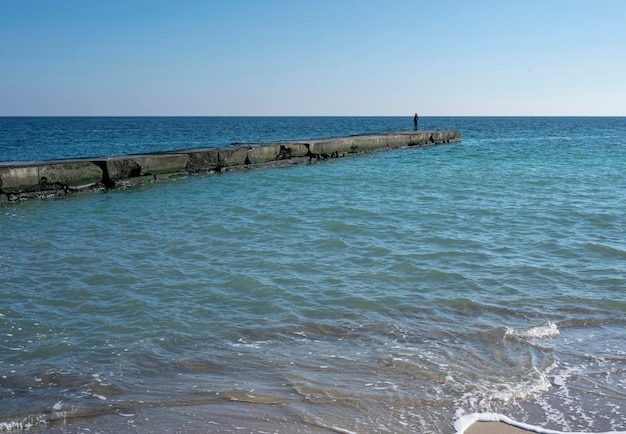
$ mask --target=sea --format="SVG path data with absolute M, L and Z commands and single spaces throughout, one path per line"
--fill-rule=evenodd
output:
M 420 116 L 420 130 L 461 130 L 463 142 L 430 147 L 398 149 L 287 167 L 182 176 L 127 188 L 0 204 L 0 432 L 93 433 L 461 433 L 468 418 L 501 416 L 539 429 L 570 432 L 626 432 L 626 117 L 438 117 Z M 391 117 L 0 117 L 0 161 L 22 161 L 104 156 L 225 146 L 235 143 L 333 137 L 413 129 L 412 115 Z

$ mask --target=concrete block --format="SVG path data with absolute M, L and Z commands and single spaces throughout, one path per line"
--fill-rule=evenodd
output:
M 394 149 L 401 148 L 407 146 L 408 136 L 386 136 L 385 139 L 386 146 L 390 149 Z
M 353 152 L 355 144 L 353 140 L 339 139 L 329 139 L 327 140 L 322 140 L 312 141 L 309 145 L 309 149 L 310 153 L 318 155 L 324 155 L 341 154 Z
M 354 140 L 355 144 L 353 146 L 354 149 L 359 152 L 366 152 L 378 150 L 387 148 L 388 144 L 386 138 L 383 136 L 371 136 L 367 137 L 364 137 L 360 140 Z
M 38 166 L 0 166 L 0 192 L 7 193 L 17 193 L 37 186 L 40 182 Z
M 156 175 L 174 173 L 184 170 L 189 160 L 189 156 L 185 154 L 180 154 L 162 154 L 148 155 L 134 156 L 133 160 L 138 164 L 141 169 L 141 175 Z
M 114 157 L 104 160 L 100 160 L 94 161 L 95 164 L 104 165 L 106 166 L 107 173 L 110 180 L 117 180 L 135 177 L 139 176 L 141 172 L 141 166 L 131 158 L 127 157 Z
M 45 184 L 66 186 L 70 189 L 84 189 L 95 185 L 102 182 L 103 173 L 100 167 L 90 161 L 84 160 L 66 161 L 39 166 L 39 173 L 40 183 Z
M 431 139 L 430 139 L 432 143 L 444 143 L 443 135 L 442 132 L 438 132 L 436 131 L 431 133 Z
M 309 153 L 309 143 L 286 143 L 281 145 L 284 150 L 282 151 L 285 156 L 290 156 L 287 158 L 296 157 L 294 158 L 301 157 L 306 157 Z
M 248 149 L 246 148 L 232 147 L 234 148 L 220 148 L 218 151 L 219 162 L 221 167 L 225 167 L 240 166 L 245 165 L 247 160 L 248 154 Z
M 194 150 L 186 151 L 185 153 L 188 157 L 188 162 L 185 168 L 191 172 L 197 172 L 219 170 L 220 166 L 219 155 L 219 149 L 201 149 L 199 150 Z
M 273 161 L 278 159 L 281 154 L 281 146 L 278 144 L 269 144 L 260 146 L 248 148 L 247 151 L 247 158 L 248 164 L 255 164 L 268 162 Z
M 416 132 L 407 136 L 408 146 L 423 146 L 429 143 L 430 133 L 431 132 Z

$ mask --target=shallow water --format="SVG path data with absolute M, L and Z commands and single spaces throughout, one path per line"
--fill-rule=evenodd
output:
M 40 426 L 50 431 L 145 432 L 264 432 L 406 432 L 453 433 L 456 418 L 474 412 L 502 413 L 518 421 L 560 430 L 587 431 L 626 430 L 626 237 L 626 118 L 423 118 L 424 127 L 462 130 L 463 143 L 437 147 L 388 151 L 312 165 L 188 177 L 123 190 L 0 205 L 0 428 Z M 274 135 L 244 136 L 241 141 L 286 140 L 303 123 L 311 132 L 320 118 L 263 118 L 263 128 Z M 336 125 L 320 137 L 353 134 L 370 119 L 378 129 L 385 120 L 396 130 L 411 118 L 332 118 Z M 5 148 L 8 159 L 46 159 L 36 150 Z M 211 143 L 237 142 L 235 129 L 210 139 Z M 190 136 L 198 119 L 174 118 Z M 171 149 L 184 148 L 175 131 L 170 139 Z M 50 152 L 50 159 L 74 156 Z

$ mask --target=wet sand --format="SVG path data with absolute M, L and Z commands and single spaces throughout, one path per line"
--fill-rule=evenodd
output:
M 464 434 L 526 434 L 534 432 L 526 430 L 501 422 L 479 422 L 474 423 L 464 431 Z
M 500 416 L 492 414 L 486 414 L 487 420 L 476 420 L 464 429 L 457 429 L 457 433 L 468 434 L 527 434 L 531 433 L 540 434 L 579 434 L 596 432 L 598 431 L 578 431 L 574 432 L 570 431 L 557 431 L 537 426 L 533 426 L 522 423 L 518 423 L 504 416 Z M 609 431 L 597 434 L 626 434 L 626 431 Z

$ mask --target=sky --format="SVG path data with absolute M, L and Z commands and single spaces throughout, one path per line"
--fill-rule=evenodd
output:
M 626 1 L 622 0 L 471 0 L 316 0 L 312 1 L 290 0 L 0 0 L 0 116 L 316 116 L 393 116 L 418 114 L 425 116 L 626 116 Z

